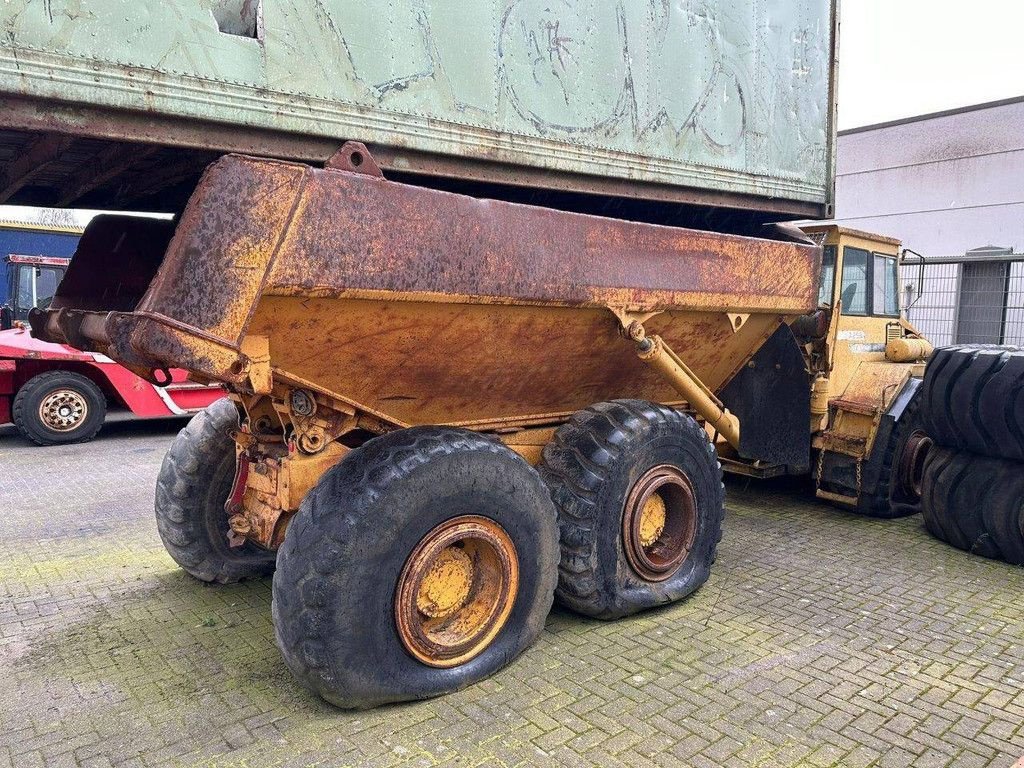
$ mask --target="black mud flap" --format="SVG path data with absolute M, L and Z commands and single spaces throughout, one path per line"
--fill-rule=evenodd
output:
M 797 468 L 808 468 L 810 455 L 810 380 L 800 348 L 789 326 L 783 323 L 753 357 L 732 379 L 718 395 L 726 407 L 740 419 L 740 444 L 738 451 L 742 458 Z

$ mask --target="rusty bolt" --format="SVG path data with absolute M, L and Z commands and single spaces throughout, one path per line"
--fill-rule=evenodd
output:
M 307 417 L 313 415 L 316 409 L 316 403 L 311 393 L 301 389 L 296 389 L 291 392 L 290 399 L 290 406 L 293 413 L 298 416 L 303 417 Z
M 642 323 L 638 321 L 632 321 L 627 329 L 627 334 L 632 340 L 639 343 L 644 341 L 646 338 L 646 333 Z
M 251 529 L 251 525 L 248 519 L 243 514 L 235 514 L 230 517 L 228 522 L 230 527 L 233 532 L 243 536 L 249 533 Z

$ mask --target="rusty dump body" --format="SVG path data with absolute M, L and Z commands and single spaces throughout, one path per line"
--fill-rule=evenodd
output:
M 679 404 L 678 388 L 641 360 L 623 329 L 640 327 L 676 352 L 683 367 L 711 393 L 719 392 L 785 322 L 811 309 L 816 302 L 820 251 L 807 241 L 750 238 L 620 221 L 458 195 L 385 181 L 362 145 L 349 143 L 323 168 L 235 155 L 224 157 L 209 168 L 177 224 L 109 216 L 92 222 L 50 309 L 31 318 L 36 335 L 104 353 L 159 383 L 168 367 L 186 368 L 198 379 L 224 382 L 250 415 L 239 444 L 252 449 L 262 430 L 287 443 L 298 458 L 315 458 L 314 476 L 343 454 L 346 435 L 381 432 L 410 425 L 442 424 L 498 433 L 524 455 L 535 460 L 544 432 L 593 402 L 626 397 Z

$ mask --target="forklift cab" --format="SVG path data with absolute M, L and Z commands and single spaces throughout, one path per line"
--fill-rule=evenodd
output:
M 48 307 L 71 259 L 40 256 L 28 256 L 12 254 L 3 259 L 6 270 L 6 298 L 0 309 L 0 329 L 5 330 L 13 327 L 15 322 L 27 322 L 29 311 L 34 308 L 44 309 Z

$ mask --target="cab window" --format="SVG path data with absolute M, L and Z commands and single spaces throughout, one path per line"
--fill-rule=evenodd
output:
M 51 267 L 35 267 L 35 274 L 36 292 L 34 306 L 37 308 L 44 309 L 48 308 L 55 294 L 64 271 L 63 269 Z
M 897 258 L 874 253 L 873 276 L 873 312 L 877 315 L 898 316 L 899 312 L 898 291 L 898 265 Z
M 842 312 L 846 314 L 859 315 L 868 315 L 868 284 L 869 252 L 865 250 L 851 247 L 845 247 L 843 256 L 842 283 L 840 298 L 842 302 Z
M 829 245 L 824 247 L 818 301 L 818 305 L 831 305 L 833 300 L 836 254 L 836 245 Z
M 22 320 L 27 320 L 29 310 L 36 308 L 44 309 L 48 307 L 55 293 L 64 272 L 62 267 L 42 266 L 36 266 L 28 264 L 19 264 L 17 272 L 17 293 L 14 311 L 15 319 Z

